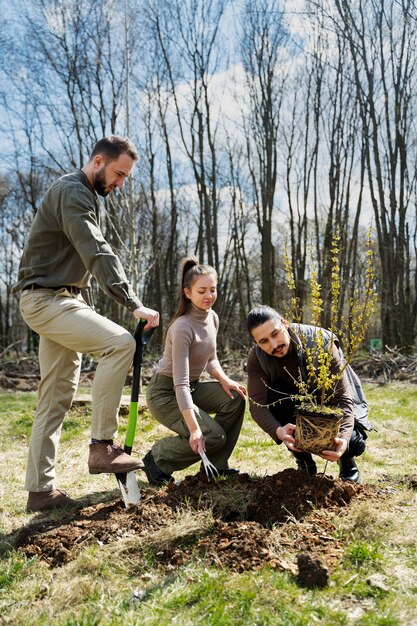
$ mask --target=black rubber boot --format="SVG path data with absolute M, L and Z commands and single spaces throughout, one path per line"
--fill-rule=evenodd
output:
M 297 467 L 298 471 L 302 472 L 310 476 L 315 476 L 317 473 L 317 466 L 310 453 L 291 452 L 296 459 Z
M 338 461 L 339 469 L 339 478 L 343 481 L 349 481 L 354 482 L 360 484 L 360 475 L 359 470 L 354 457 L 346 457 L 342 456 Z
M 174 482 L 173 476 L 165 473 L 157 466 L 155 461 L 151 450 L 149 450 L 147 454 L 143 457 L 142 461 L 144 465 L 144 468 L 149 484 L 153 486 L 162 486 L 170 482 Z

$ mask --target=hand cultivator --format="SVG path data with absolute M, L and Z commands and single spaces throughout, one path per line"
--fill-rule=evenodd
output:
M 212 479 L 217 478 L 219 477 L 219 473 L 217 469 L 209 460 L 205 452 L 200 452 L 200 454 L 204 468 L 205 471 L 208 479 Z

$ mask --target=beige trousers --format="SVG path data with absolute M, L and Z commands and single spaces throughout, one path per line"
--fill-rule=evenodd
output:
M 129 332 L 117 324 L 98 314 L 83 300 L 82 296 L 69 293 L 65 288 L 27 290 L 22 292 L 20 302 L 21 313 L 28 326 L 40 335 L 39 357 L 41 380 L 38 393 L 39 397 L 29 447 L 25 486 L 28 491 L 47 491 L 54 488 L 56 459 L 63 420 L 72 403 L 79 381 L 82 353 L 90 353 L 99 360 L 92 387 L 92 408 L 91 437 L 98 439 L 113 439 L 118 429 L 118 412 L 123 388 L 135 349 L 135 341 Z

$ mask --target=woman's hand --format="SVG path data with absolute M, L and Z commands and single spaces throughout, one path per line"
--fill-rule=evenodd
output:
M 221 385 L 226 394 L 231 398 L 235 398 L 234 392 L 238 393 L 241 397 L 245 399 L 247 392 L 245 387 L 239 383 L 234 381 L 226 375 L 221 366 L 219 366 L 212 370 L 210 373 Z
M 195 454 L 200 454 L 201 452 L 205 452 L 205 443 L 204 436 L 201 430 L 199 428 L 191 432 L 189 439 L 189 443 L 192 450 Z
M 347 448 L 347 441 L 338 437 L 337 436 L 334 440 L 336 444 L 336 448 L 334 451 L 328 450 L 322 450 L 319 454 L 320 457 L 327 461 L 335 462 L 339 460 Z
M 185 409 L 182 413 L 190 434 L 189 437 L 189 444 L 192 450 L 196 454 L 200 454 L 200 452 L 205 452 L 205 443 L 204 436 L 202 432 L 197 418 L 193 409 Z
M 238 383 L 227 377 L 219 381 L 226 394 L 231 398 L 235 397 L 233 393 L 234 391 L 238 393 L 241 397 L 245 399 L 247 393 L 246 388 L 242 385 Z

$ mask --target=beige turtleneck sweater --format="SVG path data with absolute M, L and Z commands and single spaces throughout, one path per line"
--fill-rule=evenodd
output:
M 173 384 L 178 404 L 181 411 L 194 408 L 190 387 L 190 381 L 197 381 L 205 369 L 209 374 L 214 369 L 220 366 L 216 353 L 216 339 L 219 322 L 217 314 L 213 310 L 205 311 L 191 304 L 188 313 L 176 319 L 168 328 L 163 357 L 155 367 L 153 373 L 160 374 L 173 378 Z

